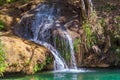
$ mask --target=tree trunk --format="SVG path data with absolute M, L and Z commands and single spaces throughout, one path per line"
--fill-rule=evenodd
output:
M 73 5 L 81 11 L 78 11 L 82 13 L 82 18 L 85 18 L 90 15 L 88 14 L 91 14 L 92 10 L 93 7 L 92 8 L 93 4 L 92 6 L 92 1 L 90 0 L 67 0 L 68 3 L 72 5 Z M 81 15 L 81 14 L 80 13 L 80 15 Z
M 82 15 L 82 18 L 86 18 L 92 11 L 92 5 L 93 7 L 92 2 L 91 0 L 48 0 L 46 1 L 50 2 L 54 3 L 52 2 L 61 3 L 67 4 L 73 6 L 78 10 L 80 10 L 77 12 L 81 12 L 78 14 Z

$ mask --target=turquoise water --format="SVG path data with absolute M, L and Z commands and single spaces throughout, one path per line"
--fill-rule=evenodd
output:
M 97 69 L 95 70 L 86 70 L 72 71 L 55 72 L 46 72 L 38 73 L 34 75 L 24 76 L 14 76 L 10 77 L 10 76 L 6 78 L 2 79 L 1 77 L 0 80 L 120 80 L 120 70 L 116 69 L 118 70 L 114 69 Z

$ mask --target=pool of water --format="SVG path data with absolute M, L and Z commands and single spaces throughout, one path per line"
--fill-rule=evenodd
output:
M 118 69 L 88 69 L 90 70 L 86 69 L 78 69 L 80 70 L 75 71 L 77 70 L 73 71 L 75 70 L 66 71 L 62 70 L 64 71 L 60 71 L 52 72 L 54 71 L 48 72 L 46 72 L 38 73 L 34 75 L 18 76 L 15 75 L 10 77 L 10 76 L 6 78 L 0 78 L 0 80 L 120 80 L 120 70 Z

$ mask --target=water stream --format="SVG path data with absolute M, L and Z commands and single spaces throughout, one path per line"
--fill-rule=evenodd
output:
M 58 15 L 60 10 L 55 8 L 55 7 L 54 3 L 51 7 L 47 5 L 44 5 L 40 7 L 39 12 L 35 15 L 35 19 L 32 25 L 33 26 L 34 34 L 34 38 L 32 39 L 31 40 L 46 47 L 47 48 L 51 51 L 55 59 L 54 68 L 55 70 L 59 70 L 68 69 L 67 63 L 65 61 L 61 56 L 55 45 L 57 45 L 56 43 L 52 45 L 52 43 L 53 43 L 55 39 L 53 38 L 51 38 L 51 36 L 55 35 L 50 32 L 53 31 L 56 29 L 60 29 L 64 35 L 64 38 L 66 38 L 66 43 L 67 41 L 70 47 L 71 59 L 71 64 L 70 68 L 75 69 L 77 69 L 76 64 L 75 58 L 74 55 L 74 51 L 73 46 L 72 39 L 65 29 L 61 29 L 64 27 L 60 25 L 62 24 L 59 24 L 59 21 L 55 21 L 54 19 L 56 16 L 60 16 Z

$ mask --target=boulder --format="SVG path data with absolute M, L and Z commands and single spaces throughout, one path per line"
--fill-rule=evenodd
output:
M 7 65 L 6 72 L 23 72 L 29 74 L 31 74 L 35 72 L 34 69 L 34 68 L 37 64 L 42 65 L 42 64 L 45 65 L 47 57 L 50 52 L 44 47 L 40 45 L 34 43 L 30 41 L 24 40 L 15 36 L 3 36 L 1 37 L 0 38 L 1 40 L 4 45 L 5 55 L 6 60 L 5 61 Z

